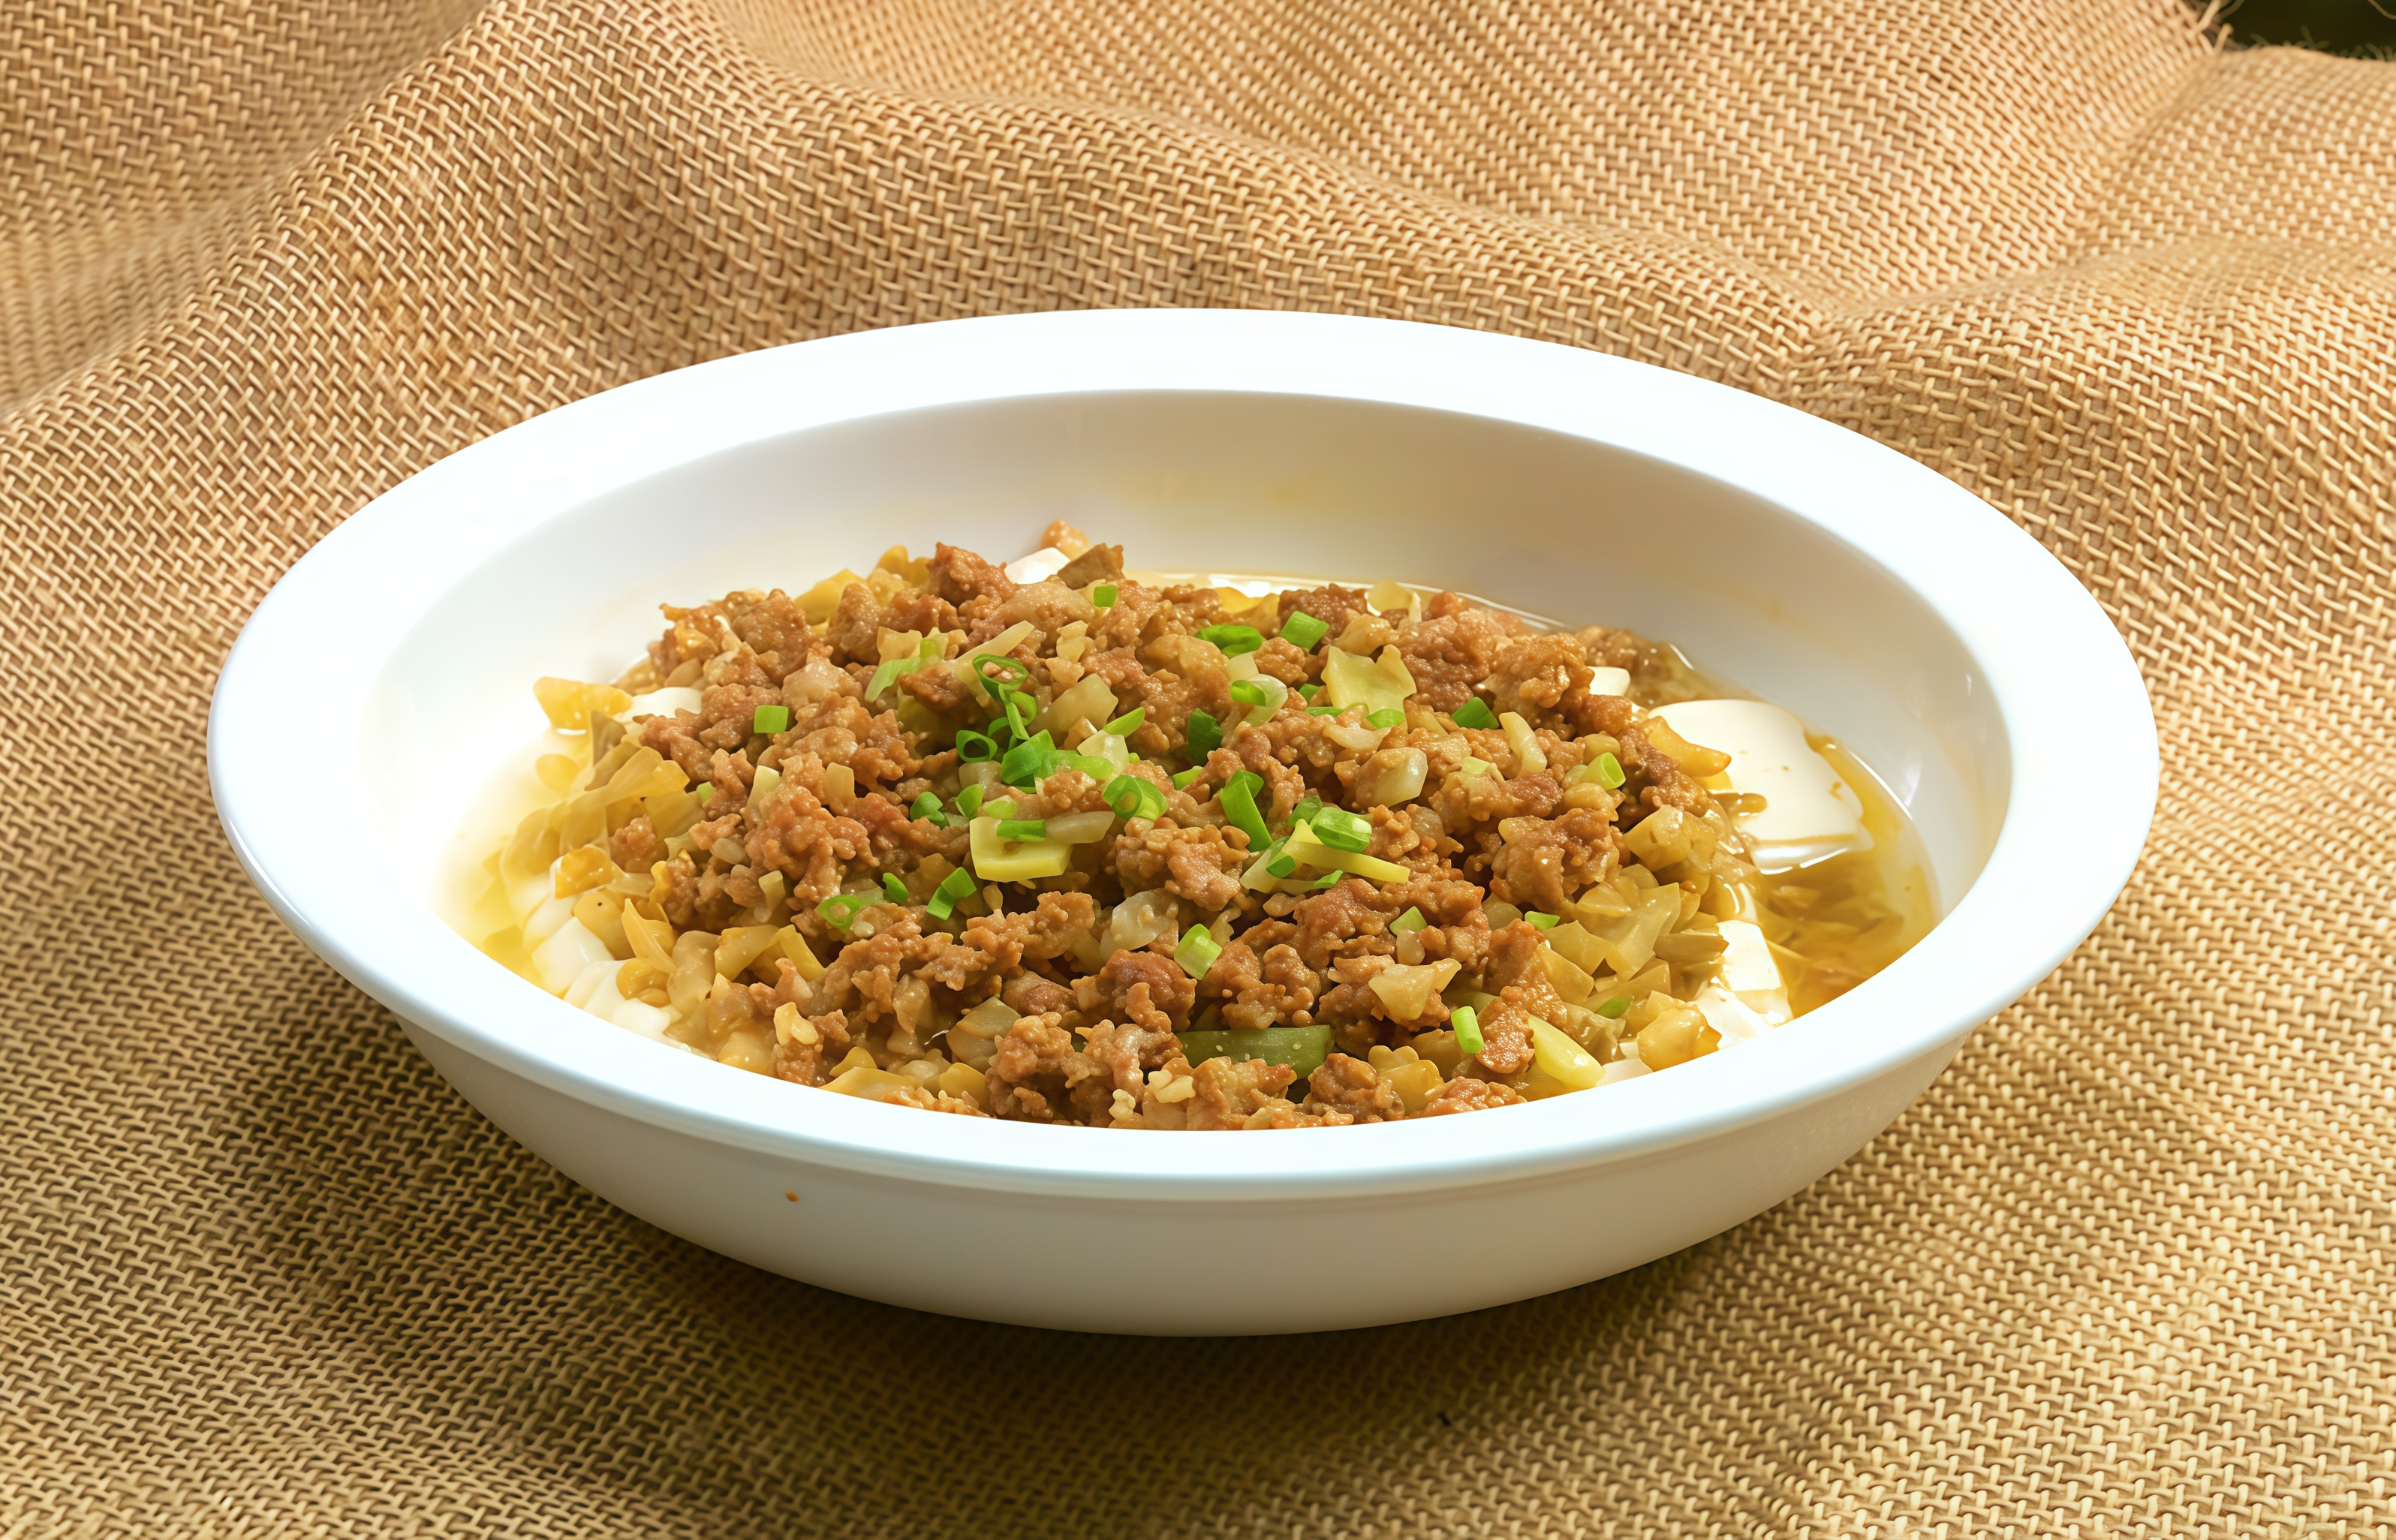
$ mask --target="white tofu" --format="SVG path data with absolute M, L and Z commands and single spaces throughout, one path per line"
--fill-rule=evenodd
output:
M 576 984 L 590 966 L 597 962 L 614 962 L 605 943 L 578 920 L 570 918 L 533 951 L 531 960 L 543 988 L 561 995 Z
M 1592 670 L 1592 677 L 1589 685 L 1589 693 L 1594 696 L 1625 696 L 1630 688 L 1630 671 L 1620 668 L 1598 667 Z
M 1759 1037 L 1774 1025 L 1737 996 L 1717 985 L 1710 984 L 1702 989 L 1692 1002 L 1720 1036 L 1724 1047 Z
M 1732 920 L 1722 922 L 1719 928 L 1726 945 L 1719 975 L 1724 988 L 1738 993 L 1780 989 L 1783 982 L 1776 962 L 1759 926 L 1747 921 Z
M 614 1025 L 654 1041 L 668 1042 L 665 1032 L 672 1018 L 669 1012 L 638 1000 L 621 1000 L 606 1016 Z
M 1003 569 L 1007 578 L 1018 584 L 1035 583 L 1054 577 L 1074 559 L 1054 547 L 1044 547 L 1031 554 L 1005 565 Z
M 698 688 L 686 686 L 668 686 L 632 697 L 625 716 L 627 720 L 646 715 L 669 716 L 679 710 L 696 713 L 701 709 L 702 694 Z
M 1652 712 L 1689 742 L 1728 753 L 1732 761 L 1725 774 L 1733 790 L 1762 796 L 1765 804 L 1762 812 L 1738 816 L 1735 820 L 1753 845 L 1759 868 L 1767 872 L 1783 871 L 1836 855 L 1871 849 L 1873 841 L 1862 823 L 1862 803 L 1831 764 L 1807 743 L 1801 721 L 1781 708 L 1762 701 L 1722 699 L 1679 702 Z
M 522 932 L 525 944 L 528 949 L 536 949 L 554 936 L 573 916 L 575 899 L 548 896 L 537 905 L 522 922 Z
M 587 962 L 579 969 L 564 992 L 563 997 L 566 1003 L 603 1016 L 623 1001 L 615 982 L 621 966 L 610 957 Z

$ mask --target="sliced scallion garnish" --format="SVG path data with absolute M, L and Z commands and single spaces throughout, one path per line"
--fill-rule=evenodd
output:
M 1625 1015 L 1633 1002 L 1629 996 L 1618 996 L 1607 1001 L 1596 1008 L 1600 1015 L 1610 1019 L 1618 1019 Z
M 1118 816 L 1127 819 L 1135 817 L 1156 818 L 1164 813 L 1166 804 L 1163 794 L 1153 784 L 1143 777 L 1125 774 L 1116 777 L 1105 785 L 1102 795 L 1108 804 Z
M 838 894 L 828 897 L 818 904 L 816 911 L 824 922 L 834 929 L 845 932 L 849 930 L 858 912 L 880 900 L 873 896 L 859 894 Z
M 1404 723 L 1404 711 L 1399 708 L 1387 708 L 1366 714 L 1365 723 L 1368 727 L 1380 730 L 1393 729 Z
M 1300 610 L 1293 610 L 1281 628 L 1280 635 L 1303 651 L 1311 651 L 1330 631 L 1329 624 Z
M 1221 953 L 1222 948 L 1205 925 L 1192 924 L 1185 934 L 1177 949 L 1176 961 L 1192 979 L 1203 978 Z
M 936 827 L 947 827 L 947 820 L 942 811 L 939 799 L 936 793 L 927 791 L 920 795 L 910 806 L 911 818 L 931 821 Z
M 938 886 L 926 905 L 927 911 L 935 918 L 947 919 L 952 916 L 955 906 L 974 891 L 975 882 L 970 872 L 961 869 L 951 873 Z
M 1427 922 L 1418 907 L 1412 907 L 1391 922 L 1390 928 L 1392 932 L 1403 934 L 1424 929 Z
M 981 816 L 1003 820 L 1013 816 L 1018 807 L 1013 797 L 988 798 L 979 810 Z
M 1045 819 L 1021 819 L 1008 818 L 999 821 L 997 831 L 1000 839 L 1016 842 L 1040 841 L 1048 837 Z
M 996 745 L 988 735 L 970 729 L 958 731 L 955 737 L 955 749 L 962 763 L 977 763 L 992 759 L 997 751 Z
M 1094 606 L 1101 609 L 1111 607 L 1118 601 L 1118 588 L 1114 584 L 1099 584 L 1093 587 L 1091 600 Z
M 752 734 L 770 736 L 787 731 L 790 724 L 790 710 L 785 704 L 757 706 L 752 715 Z
M 1257 679 L 1243 679 L 1232 682 L 1230 686 L 1231 698 L 1236 702 L 1252 707 L 1267 705 L 1272 701 L 1271 692 Z
M 962 789 L 956 800 L 956 804 L 961 815 L 969 820 L 979 813 L 985 794 L 985 788 L 978 784 L 970 784 Z
M 1174 774 L 1171 778 L 1174 786 L 1177 790 L 1185 790 L 1195 780 L 1205 773 L 1204 766 L 1195 766 Z
M 1600 753 L 1596 764 L 1597 777 L 1601 785 L 1609 789 L 1618 788 L 1625 783 L 1626 776 L 1624 769 L 1617 756 L 1610 752 Z
M 894 873 L 884 873 L 880 879 L 885 892 L 894 903 L 906 904 L 912 899 L 905 883 Z
M 1255 802 L 1255 792 L 1264 786 L 1263 778 L 1254 772 L 1244 770 L 1237 773 L 1218 794 L 1217 801 L 1234 825 L 1247 833 L 1250 848 L 1261 850 L 1270 841 L 1269 831 Z
M 1265 640 L 1263 633 L 1254 627 L 1243 624 L 1219 624 L 1200 629 L 1196 634 L 1199 639 L 1214 644 L 1227 656 L 1236 657 L 1259 650 Z
M 1124 714 L 1106 724 L 1102 731 L 1119 737 L 1126 737 L 1142 727 L 1146 719 L 1146 710 L 1144 706 Z
M 1203 710 L 1192 710 L 1188 717 L 1185 731 L 1185 756 L 1194 762 L 1202 762 L 1224 741 L 1221 727 L 1212 714 Z
M 1364 853 L 1370 845 L 1371 825 L 1364 817 L 1341 808 L 1325 807 L 1316 812 L 1309 822 L 1316 837 L 1325 845 L 1333 849 L 1352 853 Z
M 1561 917 L 1556 915 L 1540 911 L 1524 911 L 1523 917 L 1540 931 L 1551 929 L 1561 923 Z
M 1471 1006 L 1458 1006 L 1453 1011 L 1450 1021 L 1459 1047 L 1466 1055 L 1478 1055 L 1485 1046 L 1476 1011 Z
M 1468 700 L 1464 705 L 1452 713 L 1452 719 L 1458 727 L 1484 730 L 1494 730 L 1501 725 L 1488 705 L 1476 697 Z

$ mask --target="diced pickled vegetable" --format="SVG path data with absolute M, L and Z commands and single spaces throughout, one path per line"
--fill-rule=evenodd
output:
M 1178 1035 L 1184 1054 L 1192 1066 L 1216 1057 L 1259 1060 L 1290 1068 L 1301 1080 L 1322 1065 L 1331 1050 L 1331 1029 L 1323 1024 L 1309 1027 L 1186 1031 Z

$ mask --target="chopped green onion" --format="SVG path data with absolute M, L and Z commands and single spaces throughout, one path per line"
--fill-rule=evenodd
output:
M 1056 769 L 1078 769 L 1103 786 L 1117 773 L 1117 767 L 1112 762 L 1097 756 L 1060 751 L 1055 757 Z
M 972 894 L 976 885 L 972 873 L 960 868 L 943 880 L 926 905 L 927 911 L 936 919 L 948 919 L 953 915 L 955 905 Z
M 1325 845 L 1333 849 L 1354 853 L 1364 852 L 1370 845 L 1371 825 L 1366 818 L 1342 808 L 1324 807 L 1309 821 L 1317 838 Z
M 1202 762 L 1224 741 L 1220 725 L 1211 714 L 1203 710 L 1192 710 L 1187 718 L 1185 753 L 1192 762 Z
M 1271 692 L 1257 679 L 1243 679 L 1232 682 L 1230 686 L 1231 698 L 1238 703 L 1252 707 L 1271 704 Z
M 1399 708 L 1387 708 L 1366 714 L 1365 723 L 1368 727 L 1384 730 L 1397 727 L 1404 723 L 1404 711 Z
M 776 704 L 756 707 L 752 716 L 752 734 L 769 736 L 786 731 L 790 724 L 790 709 L 785 705 Z
M 1323 891 L 1330 889 L 1341 880 L 1343 873 L 1338 870 L 1324 872 L 1313 884 L 1313 891 Z
M 1176 961 L 1191 978 L 1204 978 L 1223 949 L 1205 925 L 1192 924 L 1181 939 L 1176 953 Z
M 1265 637 L 1257 628 L 1242 624 L 1220 624 L 1203 628 L 1196 634 L 1199 639 L 1212 644 L 1228 656 L 1239 656 L 1257 651 L 1264 644 Z
M 1118 588 L 1114 584 L 1098 584 L 1092 591 L 1091 602 L 1096 608 L 1110 608 L 1118 601 Z
M 1617 1019 L 1625 1015 L 1633 1002 L 1629 996 L 1618 996 L 1607 1001 L 1596 1008 L 1600 1015 L 1610 1019 Z
M 913 671 L 913 660 L 885 659 L 876 669 L 865 691 L 865 698 L 870 701 L 878 698 L 902 672 Z
M 969 729 L 958 731 L 955 737 L 955 747 L 961 762 L 973 763 L 987 761 L 995 756 L 997 748 L 992 739 L 985 734 Z
M 1298 685 L 1297 689 L 1302 698 L 1311 703 L 1324 687 L 1320 683 L 1310 683 Z
M 696 789 L 696 795 L 701 807 L 705 806 L 716 793 L 716 789 L 712 782 L 703 783 Z
M 1171 777 L 1174 787 L 1178 790 L 1185 790 L 1195 780 L 1205 773 L 1204 766 L 1194 766 L 1186 770 L 1176 773 Z
M 1539 930 L 1551 929 L 1561 923 L 1561 917 L 1541 911 L 1524 911 L 1523 917 Z
M 834 929 L 845 932 L 850 929 L 858 911 L 882 900 L 871 895 L 841 894 L 825 898 L 817 907 L 817 914 Z
M 909 891 L 903 881 L 893 873 L 884 873 L 880 879 L 885 892 L 894 903 L 905 904 L 911 901 Z
M 1311 706 L 1307 708 L 1308 714 L 1319 717 L 1337 717 L 1339 713 L 1339 708 L 1328 706 Z
M 937 827 L 947 828 L 947 821 L 937 793 L 926 791 L 919 796 L 910 806 L 910 815 L 912 818 L 931 821 Z
M 1269 875 L 1278 878 L 1286 878 L 1295 872 L 1297 862 L 1296 857 L 1285 854 L 1285 844 L 1278 842 L 1269 849 L 1266 859 L 1266 870 Z
M 1418 907 L 1411 907 L 1391 923 L 1390 928 L 1392 932 L 1403 934 L 1424 929 L 1427 922 Z
M 1466 1055 L 1478 1055 L 1485 1045 L 1481 1030 L 1476 1010 L 1469 1006 L 1458 1006 L 1453 1011 L 1450 1024 L 1454 1030 L 1459 1047 Z
M 1127 712 L 1106 724 L 1102 731 L 1119 737 L 1127 737 L 1140 728 L 1145 724 L 1146 710 L 1144 706 Z
M 1007 750 L 1001 762 L 1000 779 L 1007 785 L 1029 788 L 1054 772 L 1056 751 L 1048 731 L 1042 730 L 1028 740 Z
M 1002 654 L 981 654 L 975 660 L 975 669 L 986 685 L 1011 690 L 1018 689 L 1021 684 L 1030 682 L 1031 668 L 1020 659 Z M 994 668 L 1006 677 L 1002 679 L 991 671 Z
M 1459 774 L 1469 778 L 1491 774 L 1495 767 L 1491 763 L 1474 756 L 1467 755 L 1459 763 Z
M 1452 719 L 1458 727 L 1487 730 L 1497 729 L 1500 724 L 1487 704 L 1477 697 L 1472 697 L 1452 714 Z
M 1157 818 L 1166 808 L 1163 793 L 1151 782 L 1144 778 L 1125 774 L 1118 776 L 1105 784 L 1102 794 L 1109 806 L 1119 816 L 1127 819 L 1135 817 Z
M 990 798 L 980 808 L 981 816 L 1001 819 L 1011 818 L 1017 810 L 1017 804 L 1012 797 Z
M 985 788 L 978 783 L 965 786 L 956 799 L 956 804 L 963 816 L 969 820 L 979 813 L 985 794 Z
M 1303 651 L 1310 650 L 1330 631 L 1329 624 L 1300 610 L 1293 610 L 1281 628 L 1280 635 Z
M 1294 807 L 1289 817 L 1293 824 L 1310 822 L 1324 804 L 1320 797 L 1310 793 Z
M 1597 778 L 1603 786 L 1610 789 L 1621 787 L 1626 778 L 1624 769 L 1616 755 L 1610 752 L 1601 753 L 1596 763 Z
M 1255 792 L 1264 786 L 1263 778 L 1252 771 L 1242 770 L 1218 793 L 1217 801 L 1234 825 L 1247 833 L 1251 849 L 1260 849 L 1270 842 L 1269 832 L 1255 801 Z
M 997 831 L 1000 838 L 1006 841 L 1021 842 L 1045 840 L 1047 836 L 1045 819 L 1022 819 L 1007 818 L 999 822 Z

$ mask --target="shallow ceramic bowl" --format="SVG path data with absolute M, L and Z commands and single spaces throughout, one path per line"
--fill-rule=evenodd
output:
M 1291 313 L 1126 311 L 1030 315 L 891 329 L 733 357 L 622 388 L 536 418 L 446 459 L 374 501 L 300 562 L 256 612 L 225 667 L 210 722 L 210 776 L 224 825 L 260 890 L 311 949 L 394 1013 L 436 1069 L 499 1125 L 595 1193 L 682 1237 L 781 1274 L 895 1304 L 1005 1321 L 1115 1333 L 1268 1333 L 1358 1326 L 1493 1306 L 1596 1279 L 1710 1237 L 1788 1198 L 1857 1149 L 1923 1091 L 1968 1032 L 2038 982 L 2093 928 L 2129 875 L 2152 812 L 2157 755 L 2149 704 L 2123 643 L 2063 567 L 1984 502 L 1890 449 L 1759 397 L 1592 352 L 1430 325 Z M 1872 765 L 1912 815 L 1929 854 L 1945 918 L 1911 953 L 1850 994 L 1778 1031 L 1664 1074 L 1494 1113 L 1291 1135 L 1124 1134 L 928 1115 L 803 1089 L 677 1053 L 566 1006 L 480 955 L 429 907 L 437 859 L 474 787 L 540 726 L 527 686 L 539 674 L 611 678 L 659 628 L 655 606 L 752 586 L 799 589 L 898 542 L 923 551 L 942 538 L 1009 559 L 1058 515 L 1125 547 L 1137 567 L 1397 579 L 1458 588 L 1574 624 L 1613 623 L 1680 642 L 1700 667 L 1795 710 Z

